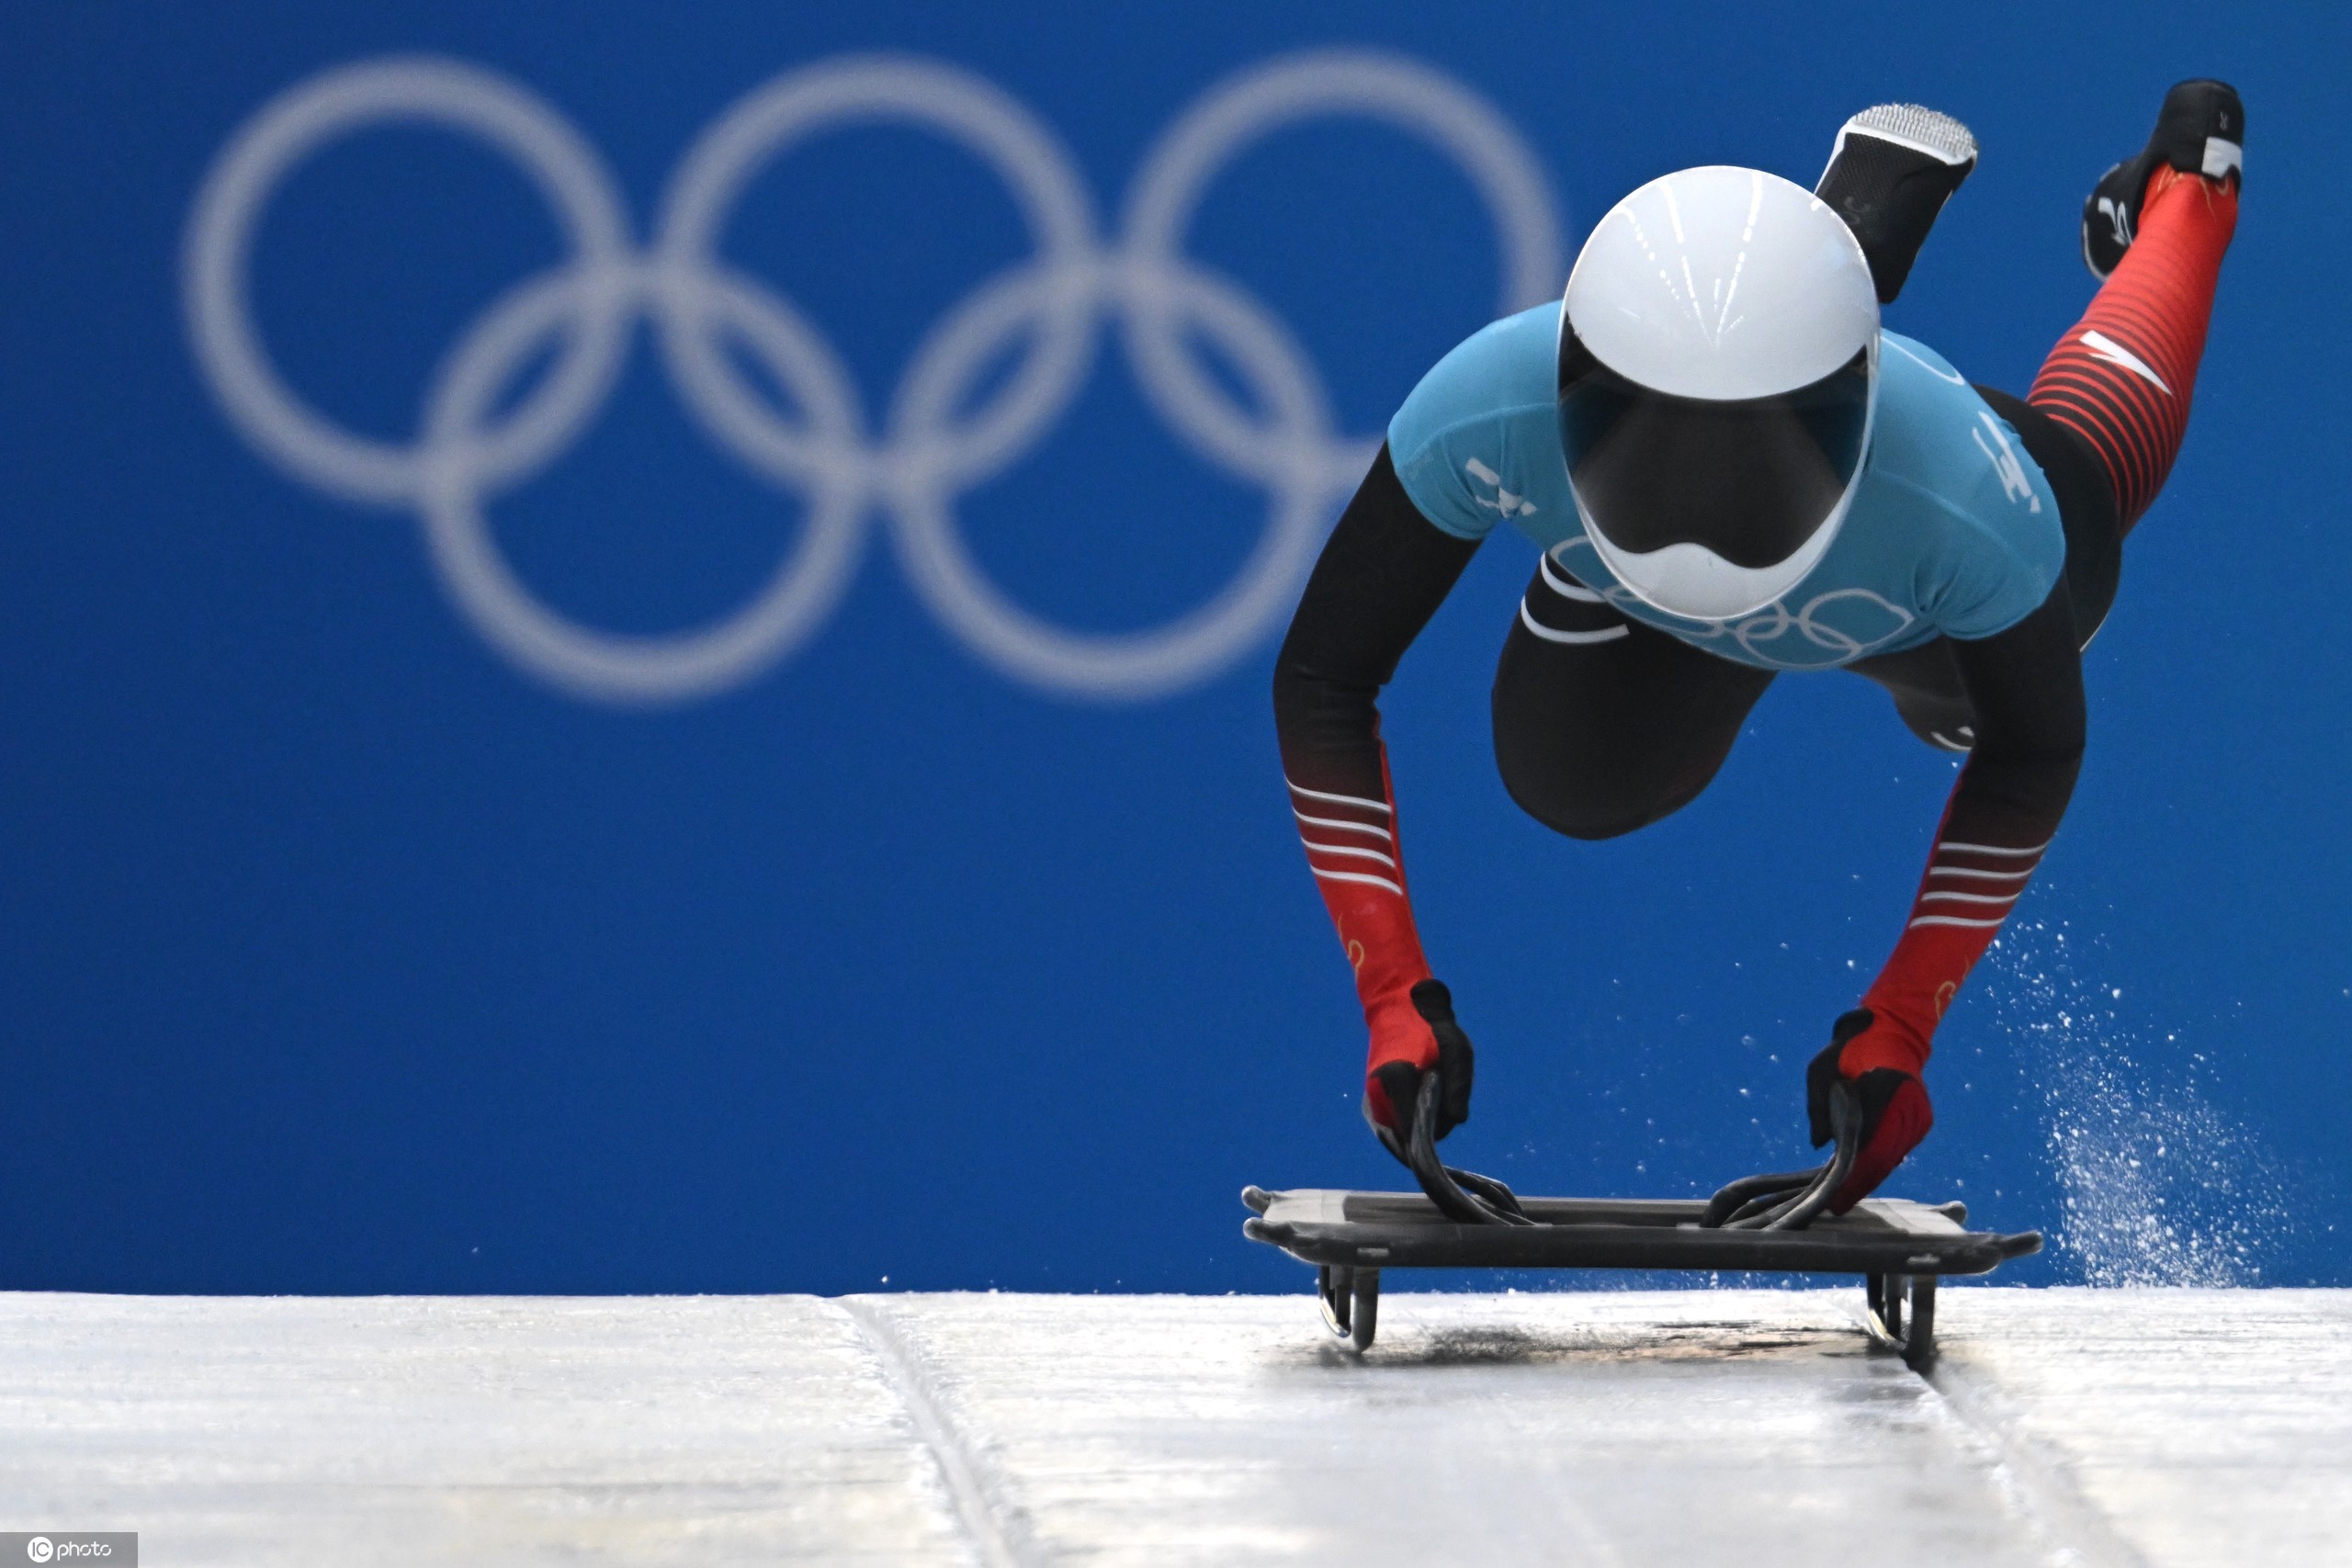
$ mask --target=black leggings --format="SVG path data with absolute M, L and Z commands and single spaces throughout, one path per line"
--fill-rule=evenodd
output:
M 1601 840 L 1624 834 L 1674 813 L 1698 795 L 1721 768 L 1747 715 L 1770 682 L 1774 672 L 1723 659 L 1623 615 L 1555 568 L 1539 568 L 1502 652 L 1492 693 L 1493 734 L 1499 773 L 1513 800 L 1538 820 L 1569 837 Z M 1977 389 L 2017 431 L 2057 497 L 2067 544 L 2065 582 L 2080 642 L 2086 644 L 2111 605 L 2120 578 L 2121 539 L 2113 491 L 2095 456 L 2079 437 L 2038 410 L 1994 389 Z M 1866 658 L 1846 667 L 1886 688 L 1905 725 L 1924 741 L 1948 750 L 1965 751 L 1973 744 L 1973 719 L 1948 641 L 1939 638 L 1914 649 Z

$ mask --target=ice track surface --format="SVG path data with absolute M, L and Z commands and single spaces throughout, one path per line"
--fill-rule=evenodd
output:
M 1862 1340 L 1859 1291 L 1383 1296 L 1381 1342 L 1361 1361 L 1325 1340 L 1303 1269 L 1296 1295 L 1237 1298 L 975 1295 L 623 1299 L 204 1299 L 0 1294 L 0 1529 L 139 1529 L 144 1563 L 1229 1563 L 1954 1564 L 2339 1564 L 2352 1560 L 2352 1292 L 1946 1289 L 1941 1361 L 1928 1381 Z

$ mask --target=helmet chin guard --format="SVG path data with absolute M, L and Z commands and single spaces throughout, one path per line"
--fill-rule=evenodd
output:
M 1681 541 L 1642 555 L 1621 551 L 1588 521 L 1587 535 L 1601 560 L 1620 583 L 1644 602 L 1669 615 L 1700 621 L 1729 621 L 1768 607 L 1805 578 L 1826 552 L 1842 518 L 1842 509 L 1794 555 L 1770 566 L 1752 569 L 1736 566 L 1699 544 Z
M 1609 570 L 1639 599 L 1674 616 L 1726 621 L 1767 607 L 1803 581 L 1830 547 L 1858 489 L 1875 411 L 1879 309 L 1866 258 L 1845 221 L 1800 186 L 1760 171 L 1713 165 L 1666 176 L 1636 190 L 1603 218 L 1579 256 L 1561 310 L 1558 393 L 1562 446 L 1584 531 Z

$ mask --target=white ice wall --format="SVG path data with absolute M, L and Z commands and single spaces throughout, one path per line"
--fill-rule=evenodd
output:
M 1380 1344 L 1362 1361 L 1325 1343 L 1307 1298 L 922 1296 L 628 1299 L 182 1299 L 0 1294 L 0 1529 L 139 1529 L 146 1564 L 1238 1562 L 2140 1564 L 2352 1563 L 2352 1292 L 1946 1290 L 1942 1361 L 1929 1382 L 1863 1343 L 1856 1292 L 1385 1296 Z

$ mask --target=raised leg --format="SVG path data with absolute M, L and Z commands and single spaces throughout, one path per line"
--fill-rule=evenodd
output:
M 2103 178 L 2086 220 L 2086 254 L 2096 272 L 2111 260 L 2102 287 L 2081 321 L 2060 339 L 2039 373 L 2027 400 L 2089 444 L 2114 487 L 2120 528 L 2127 534 L 2154 502 L 2182 445 L 2222 262 L 2235 226 L 2239 195 L 2238 159 L 2245 118 L 2235 93 L 2218 82 L 2189 82 L 2173 88 L 2147 151 Z

